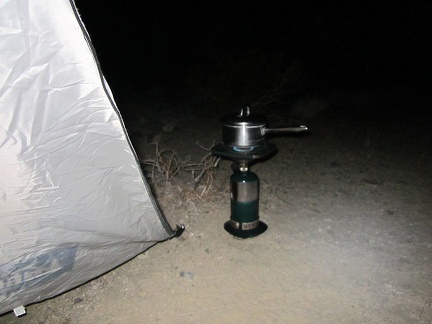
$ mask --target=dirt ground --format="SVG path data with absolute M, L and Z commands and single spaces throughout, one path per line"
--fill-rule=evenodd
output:
M 274 157 L 251 167 L 261 179 L 260 217 L 268 226 L 266 233 L 251 239 L 237 239 L 225 232 L 223 225 L 229 218 L 228 178 L 231 173 L 229 161 L 221 161 L 210 191 L 201 196 L 188 188 L 187 181 L 180 177 L 167 183 L 161 182 L 155 189 L 161 207 L 171 225 L 184 224 L 186 229 L 182 236 L 158 244 L 112 271 L 84 285 L 52 299 L 27 307 L 27 315 L 16 319 L 12 313 L 0 316 L 0 323 L 76 324 L 139 323 L 432 323 L 432 138 L 430 128 L 415 129 L 415 125 L 372 120 L 363 123 L 358 118 L 334 119 L 315 115 L 306 120 L 312 134 L 301 138 L 279 137 L 270 140 L 278 146 L 278 152 Z M 198 161 L 207 153 L 204 149 L 221 138 L 221 126 L 217 120 L 186 117 L 165 128 L 165 132 L 149 134 L 133 141 L 142 160 L 149 150 L 149 137 L 158 141 L 160 146 L 172 149 L 180 156 Z

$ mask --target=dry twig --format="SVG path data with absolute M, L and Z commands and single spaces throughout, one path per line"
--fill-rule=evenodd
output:
M 191 162 L 189 158 L 182 160 L 174 150 L 168 149 L 160 149 L 158 143 L 151 143 L 155 145 L 155 158 L 142 161 L 143 168 L 151 174 L 150 179 L 155 185 L 157 176 L 162 177 L 165 181 L 167 183 L 174 180 L 182 171 L 192 174 L 193 189 L 197 197 L 200 198 L 209 192 L 213 185 L 214 179 L 214 171 L 219 166 L 220 158 L 212 155 L 211 148 L 204 147 L 197 142 L 197 145 L 204 150 L 208 152 L 198 163 Z M 177 182 L 177 185 L 181 191 L 185 192 Z

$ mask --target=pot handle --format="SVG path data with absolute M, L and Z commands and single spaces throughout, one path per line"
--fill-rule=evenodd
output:
M 264 134 L 263 135 L 278 133 L 296 133 L 303 132 L 308 130 L 308 127 L 304 125 L 300 125 L 300 126 L 287 127 L 281 128 L 264 128 L 263 130 Z

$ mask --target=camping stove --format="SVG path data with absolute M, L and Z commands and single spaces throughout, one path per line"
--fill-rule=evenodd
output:
M 224 225 L 225 230 L 236 237 L 245 238 L 254 237 L 261 234 L 267 230 L 267 225 L 259 219 L 259 178 L 255 173 L 250 170 L 250 166 L 257 160 L 261 160 L 269 157 L 277 151 L 275 145 L 267 141 L 265 135 L 269 134 L 286 133 L 297 133 L 307 131 L 307 126 L 301 126 L 282 128 L 267 128 L 267 121 L 265 117 L 261 115 L 251 113 L 249 107 L 246 107 L 237 114 L 228 115 L 222 120 L 223 126 L 223 141 L 212 148 L 213 154 L 233 161 L 233 173 L 230 178 L 231 213 L 230 218 Z

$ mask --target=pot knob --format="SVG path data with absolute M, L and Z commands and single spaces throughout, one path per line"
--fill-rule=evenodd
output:
M 252 113 L 249 107 L 245 107 L 240 110 L 240 113 L 236 113 L 225 116 L 222 121 L 223 125 L 230 127 L 264 127 L 267 123 L 267 119 L 263 115 Z
M 240 112 L 238 116 L 239 117 L 246 117 L 250 115 L 250 109 L 248 106 L 244 108 L 241 108 Z

